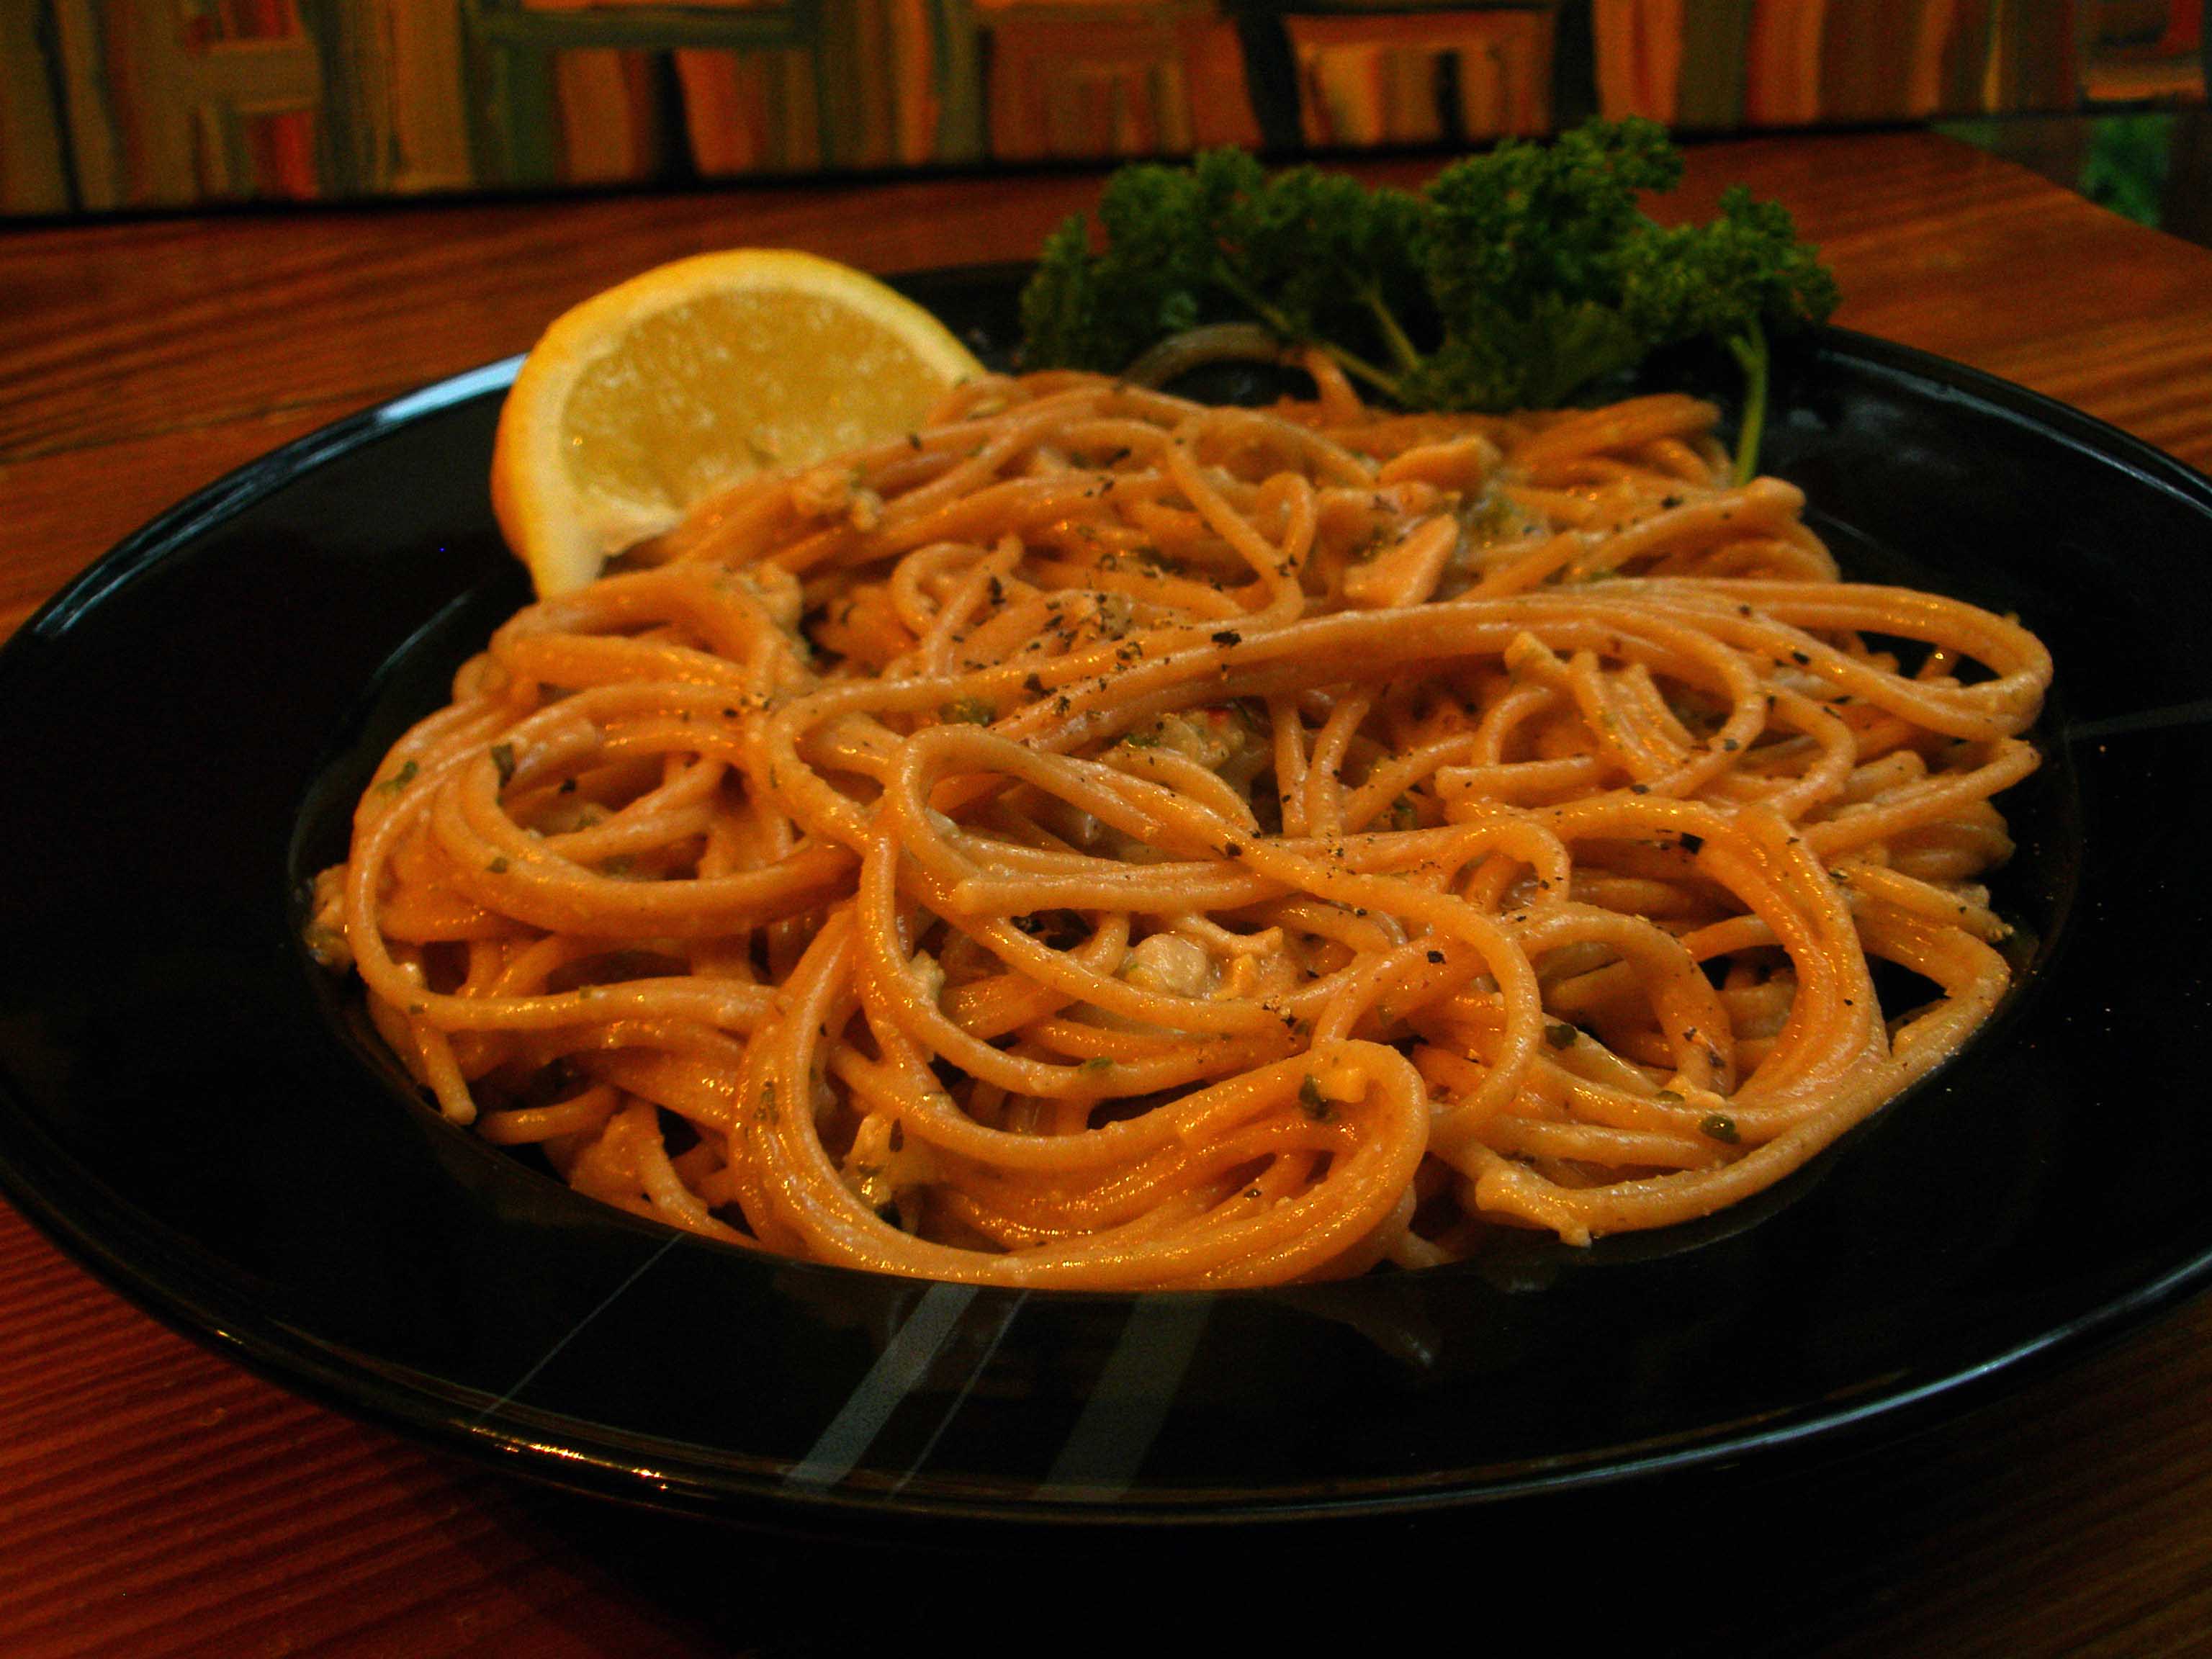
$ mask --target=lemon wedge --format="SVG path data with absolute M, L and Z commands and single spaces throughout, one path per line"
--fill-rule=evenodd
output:
M 743 249 L 696 256 L 651 270 L 584 301 L 557 319 L 526 358 L 501 413 L 492 468 L 492 501 L 502 531 L 542 596 L 570 591 L 594 579 L 608 556 L 676 525 L 694 505 L 752 476 L 805 467 L 915 429 L 945 392 L 985 370 L 930 313 L 866 274 L 817 256 L 786 250 Z

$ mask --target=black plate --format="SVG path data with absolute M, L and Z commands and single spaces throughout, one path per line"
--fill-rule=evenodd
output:
M 1827 331 L 1784 358 L 1767 464 L 1802 484 L 1852 574 L 1909 580 L 2021 614 L 2056 650 L 2061 690 L 2041 732 L 2050 763 L 2007 805 L 2024 845 L 2001 890 L 2039 946 L 2022 988 L 1964 1057 L 1752 1209 L 1579 1252 L 1537 1243 L 1449 1270 L 1269 1292 L 1131 1297 L 977 1291 L 757 1259 L 601 1209 L 434 1118 L 295 944 L 299 884 L 343 850 L 344 814 L 386 740 L 443 696 L 449 671 L 525 593 L 485 502 L 489 434 L 511 363 L 459 377 L 297 442 L 206 490 L 119 546 L 44 611 L 1 654 L 0 1172 L 13 1198 L 69 1249 L 161 1316 L 294 1387 L 564 1486 L 673 1506 L 799 1521 L 875 1516 L 1206 1521 L 1459 1504 L 1749 1457 L 1917 1421 L 2179 1298 L 2212 1273 L 2212 1118 L 2195 1101 L 2209 899 L 2199 849 L 2210 799 L 2212 488 L 2202 476 L 2079 414 L 1961 368 L 1868 338 Z M 1013 283 L 1002 271 L 938 274 L 909 288 L 988 345 L 1007 337 Z

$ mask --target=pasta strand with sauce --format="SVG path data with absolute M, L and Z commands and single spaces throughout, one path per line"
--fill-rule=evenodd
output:
M 398 743 L 360 804 L 349 861 L 321 878 L 312 939 L 326 962 L 358 969 L 380 1031 L 449 1118 L 506 1146 L 534 1145 L 579 1192 L 729 1243 L 862 1268 L 966 1281 L 1119 1289 L 1260 1285 L 1463 1258 L 1498 1226 L 1544 1228 L 1572 1243 L 1710 1214 L 1778 1181 L 1967 1041 L 2009 983 L 1983 874 L 2011 850 L 1992 797 L 2030 772 L 2048 653 L 2018 624 L 1934 594 L 1843 582 L 1786 483 L 1729 483 L 1711 405 L 1666 394 L 1588 410 L 1497 417 L 1377 412 L 1319 362 L 1316 399 L 1264 410 L 1209 407 L 1091 375 L 1052 373 L 963 386 L 926 430 L 830 466 L 738 488 L 584 591 L 525 609 L 456 677 L 453 702 Z M 1882 1008 L 1877 962 L 1934 983 L 1926 1007 Z

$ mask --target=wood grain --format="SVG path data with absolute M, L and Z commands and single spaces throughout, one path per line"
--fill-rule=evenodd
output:
M 2092 1359 L 1903 1444 L 1776 1480 L 1754 1471 L 1678 1491 L 1342 1534 L 995 1559 L 796 1543 L 663 1521 L 540 1493 L 289 1395 L 145 1318 L 0 1207 L 0 1654 L 669 1655 L 896 1651 L 947 1629 L 970 1643 L 1116 1653 L 1161 1644 L 1173 1605 L 1194 1640 L 1249 1651 L 1287 1635 L 1308 1649 L 1371 1595 L 1387 1610 L 1362 1645 L 1434 1641 L 1410 1609 L 1435 1601 L 1457 1640 L 1503 1642 L 1516 1608 L 1561 1616 L 1573 1650 L 1842 1656 L 2134 1654 L 2205 1650 L 2212 1607 L 2212 1308 L 2200 1302 Z M 805 246 L 880 271 L 1018 257 L 1097 190 L 1093 178 L 1058 176 L 149 222 L 15 233 L 0 247 L 0 634 L 121 536 L 198 484 L 306 430 L 409 386 L 521 349 L 562 307 L 657 259 L 738 242 Z M 2212 254 L 2125 223 L 2004 162 L 1923 135 L 1885 134 L 1732 144 L 1695 151 L 1680 210 L 1703 211 L 1730 179 L 1784 198 L 1836 264 L 1849 300 L 1839 322 L 1960 358 L 2076 404 L 2201 466 L 2212 466 Z

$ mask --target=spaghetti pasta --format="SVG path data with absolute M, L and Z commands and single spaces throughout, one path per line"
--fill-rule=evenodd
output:
M 738 487 L 585 590 L 523 610 L 456 677 L 453 702 L 401 738 L 359 805 L 349 860 L 319 878 L 311 939 L 327 962 L 359 971 L 378 1030 L 448 1117 L 504 1146 L 534 1145 L 579 1192 L 731 1243 L 884 1272 L 981 1282 L 1119 1289 L 1257 1285 L 1461 1259 L 1498 1226 L 1543 1228 L 1571 1243 L 1711 1214 L 1796 1169 L 1969 1038 L 2009 983 L 1983 874 L 2011 850 L 1993 795 L 2027 775 L 2050 657 L 2023 627 L 1954 599 L 1843 580 L 1785 482 L 1731 486 L 1710 404 L 1664 394 L 1586 410 L 1490 417 L 1378 412 L 1317 359 L 1316 399 L 1265 410 L 1209 407 L 1095 376 L 1056 372 L 964 386 L 925 430 L 830 466 Z M 1884 1012 L 1876 963 L 1934 983 L 1925 1006 Z

